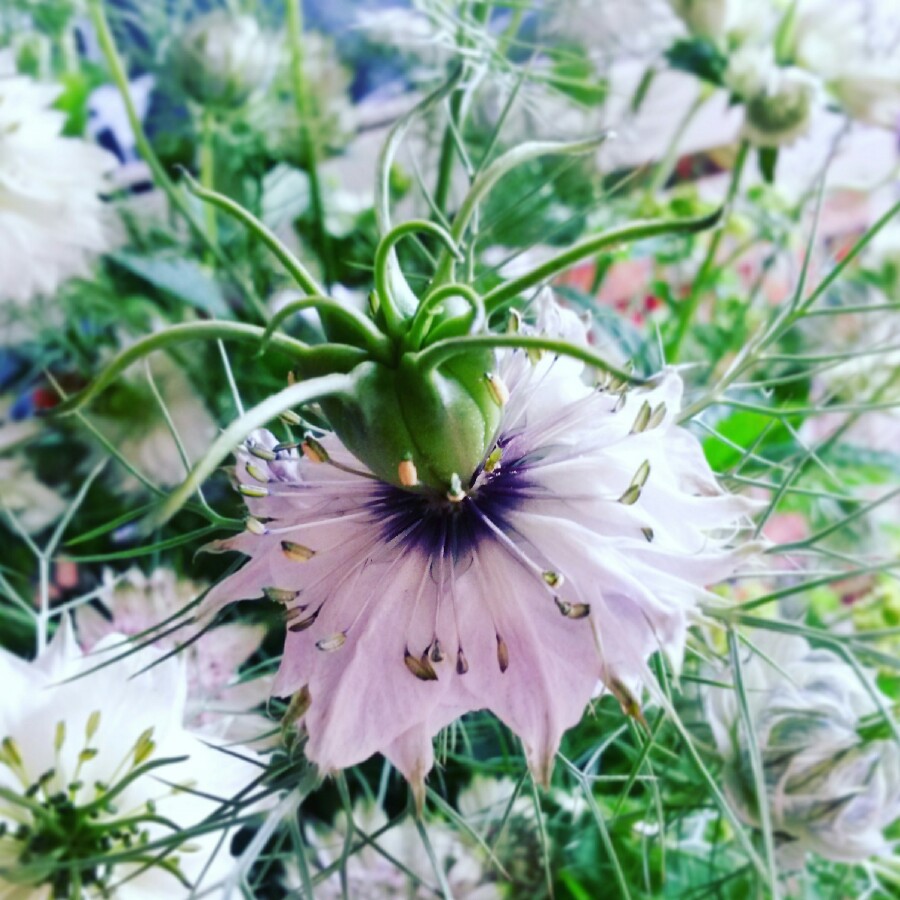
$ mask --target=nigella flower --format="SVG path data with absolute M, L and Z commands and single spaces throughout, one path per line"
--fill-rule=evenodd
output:
M 202 631 L 192 622 L 179 624 L 178 615 L 201 595 L 206 586 L 178 576 L 172 569 L 156 568 L 149 577 L 135 567 L 117 576 L 110 570 L 104 571 L 102 588 L 98 594 L 99 606 L 86 604 L 75 609 L 74 618 L 80 644 L 89 652 L 110 634 L 120 634 L 150 642 L 164 652 L 179 651 L 185 665 L 188 685 L 184 723 L 190 729 L 215 737 L 249 744 L 271 728 L 271 723 L 253 710 L 262 704 L 269 692 L 269 678 L 238 679 L 238 670 L 259 648 L 265 633 L 264 626 L 237 622 Z
M 228 874 L 232 860 L 228 853 L 230 816 L 217 798 L 236 798 L 256 777 L 260 769 L 242 758 L 238 747 L 224 753 L 182 728 L 186 681 L 178 659 L 160 660 L 158 653 L 148 649 L 120 658 L 122 636 L 112 636 L 100 644 L 93 656 L 80 653 L 67 622 L 46 651 L 30 663 L 0 649 L 0 898 L 102 897 L 129 900 L 195 897 L 192 887 L 206 889 Z M 203 832 L 180 833 L 206 822 Z M 218 824 L 207 819 L 220 814 Z
M 695 438 L 677 424 L 682 382 L 671 372 L 654 388 L 629 390 L 609 378 L 597 388 L 585 385 L 581 363 L 545 355 L 537 362 L 522 350 L 503 355 L 491 385 L 503 413 L 500 427 L 482 463 L 443 492 L 417 483 L 414 461 L 400 462 L 400 487 L 377 480 L 333 437 L 305 439 L 298 451 L 264 430 L 255 432 L 237 454 L 236 479 L 252 515 L 246 532 L 217 544 L 216 550 L 237 550 L 250 558 L 244 567 L 212 589 L 205 603 L 209 614 L 235 600 L 265 596 L 284 604 L 288 636 L 274 692 L 290 695 L 308 733 L 307 757 L 326 771 L 344 768 L 382 751 L 419 790 L 433 762 L 432 735 L 471 710 L 490 709 L 521 737 L 533 773 L 546 783 L 563 732 L 579 720 L 600 679 L 634 712 L 634 693 L 648 674 L 646 659 L 657 650 L 681 657 L 687 624 L 705 585 L 731 574 L 737 559 L 722 540 L 749 506 L 719 489 Z M 584 339 L 584 329 L 553 308 L 544 309 L 544 331 Z M 442 439 L 455 446 L 460 436 L 450 428 Z
M 770 632 L 756 632 L 751 636 L 755 650 L 741 664 L 742 680 L 764 772 L 766 796 L 773 833 L 778 837 L 783 863 L 800 863 L 809 850 L 836 861 L 855 862 L 892 851 L 882 832 L 900 817 L 900 750 L 884 723 L 875 698 L 879 696 L 878 686 L 831 651 L 811 648 L 803 638 Z M 759 802 L 751 764 L 748 733 L 742 724 L 735 690 L 709 687 L 706 700 L 707 713 L 719 753 L 725 762 L 724 787 L 738 814 L 750 825 L 760 825 Z M 727 683 L 734 675 L 729 670 L 717 678 Z M 884 738 L 868 732 L 884 731 Z M 882 696 L 885 707 L 891 702 Z
M 115 159 L 98 147 L 78 138 L 62 137 L 65 114 L 51 107 L 60 92 L 59 86 L 42 84 L 16 74 L 10 53 L 0 51 L 0 300 L 27 301 L 39 294 L 51 294 L 63 280 L 85 273 L 89 259 L 108 248 L 110 237 L 104 223 L 104 204 L 100 198 L 106 173 L 115 165 Z

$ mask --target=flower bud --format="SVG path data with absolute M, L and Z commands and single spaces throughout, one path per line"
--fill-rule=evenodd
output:
M 243 104 L 256 91 L 264 87 L 270 75 L 274 56 L 273 41 L 261 32 L 254 17 L 232 14 L 224 10 L 216 10 L 193 20 L 175 43 L 171 61 L 174 73 L 185 93 L 194 101 L 205 106 L 227 108 Z

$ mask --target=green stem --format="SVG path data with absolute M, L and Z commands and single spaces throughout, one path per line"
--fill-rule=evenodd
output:
M 406 342 L 407 349 L 416 350 L 420 349 L 433 317 L 431 312 L 442 302 L 449 297 L 458 297 L 468 302 L 472 311 L 472 317 L 467 326 L 468 331 L 476 332 L 482 330 L 486 321 L 486 316 L 482 300 L 472 288 L 464 284 L 448 284 L 440 287 L 430 293 L 422 302 L 416 312 L 409 329 Z
M 424 220 L 415 219 L 397 225 L 382 238 L 377 247 L 374 260 L 374 277 L 376 289 L 385 320 L 385 324 L 389 335 L 398 336 L 403 329 L 403 317 L 396 300 L 391 282 L 391 275 L 399 272 L 399 268 L 391 264 L 397 260 L 394 251 L 397 243 L 407 235 L 423 232 L 431 234 L 440 240 L 454 256 L 458 256 L 458 251 L 450 234 L 438 224 Z
M 682 344 L 689 328 L 693 321 L 700 301 L 715 263 L 715 258 L 725 232 L 731 208 L 738 191 L 744 167 L 749 153 L 750 145 L 745 139 L 741 144 L 733 168 L 724 206 L 724 212 L 718 227 L 712 236 L 706 255 L 696 276 L 690 295 L 682 306 L 675 335 L 667 350 L 667 359 L 670 364 L 677 363 Z
M 165 193 L 172 207 L 180 213 L 195 234 L 208 248 L 218 263 L 230 276 L 248 299 L 260 317 L 265 321 L 267 317 L 266 310 L 252 286 L 237 273 L 228 258 L 216 244 L 210 242 L 206 229 L 196 218 L 188 202 L 169 177 L 156 154 L 145 132 L 139 115 L 130 94 L 128 78 L 103 8 L 102 0 L 88 0 L 88 8 L 96 32 L 99 45 L 121 97 L 138 150 L 150 169 L 155 182 Z
M 449 102 L 449 119 L 443 134 L 438 166 L 438 175 L 434 195 L 434 208 L 446 216 L 456 148 L 456 138 L 454 133 L 461 130 L 461 118 L 464 93 L 461 88 L 453 92 Z M 476 28 L 484 25 L 489 18 L 492 6 L 489 2 L 474 3 L 471 26 L 467 26 L 461 23 L 457 33 L 457 44 L 460 50 L 465 50 L 471 45 L 467 38 L 470 28 Z
M 561 340 L 541 336 L 488 334 L 486 335 L 472 335 L 439 341 L 412 355 L 414 363 L 423 370 L 434 369 L 450 358 L 467 351 L 486 349 L 507 348 L 546 351 L 576 359 L 613 376 L 623 382 L 639 385 L 651 384 L 653 380 L 637 376 L 610 363 L 587 348 Z
M 329 396 L 348 393 L 352 390 L 355 382 L 352 376 L 344 374 L 330 374 L 291 385 L 266 399 L 229 425 L 213 443 L 204 457 L 196 464 L 188 477 L 170 496 L 157 515 L 153 517 L 153 524 L 156 528 L 170 519 L 220 464 L 252 431 L 263 426 L 286 410 Z
M 212 110 L 204 108 L 200 115 L 201 140 L 199 162 L 200 181 L 204 189 L 209 192 L 213 192 L 215 188 L 215 117 Z M 211 204 L 204 204 L 204 210 L 207 234 L 210 245 L 218 245 L 218 228 L 215 207 Z
M 708 216 L 695 218 L 634 222 L 584 239 L 571 248 L 520 276 L 505 282 L 483 296 L 486 312 L 491 315 L 508 302 L 525 291 L 547 280 L 585 258 L 616 245 L 669 234 L 698 232 L 709 228 L 717 222 L 721 214 L 721 209 Z
M 129 366 L 155 350 L 165 349 L 179 343 L 199 339 L 226 339 L 257 342 L 262 340 L 265 333 L 262 327 L 248 324 L 220 321 L 203 321 L 170 326 L 166 330 L 147 336 L 129 347 L 112 360 L 91 385 L 80 392 L 67 398 L 53 410 L 53 415 L 67 415 L 81 408 L 106 388 Z M 365 353 L 356 348 L 327 345 L 311 347 L 282 333 L 275 333 L 270 339 L 272 344 L 303 362 L 308 362 L 322 356 L 321 351 L 329 351 L 337 364 L 350 367 L 365 358 Z
M 454 245 L 460 244 L 482 199 L 504 175 L 528 161 L 549 155 L 580 155 L 594 151 L 608 136 L 607 132 L 593 138 L 572 142 L 541 141 L 527 142 L 503 154 L 476 177 L 454 217 L 451 229 Z M 454 279 L 454 259 L 445 249 L 439 258 L 435 276 L 435 284 L 441 284 Z
M 291 60 L 291 70 L 295 101 L 299 122 L 301 145 L 306 155 L 306 168 L 309 180 L 310 200 L 317 240 L 320 247 L 326 285 L 330 288 L 334 281 L 335 274 L 331 238 L 325 226 L 325 215 L 321 184 L 318 171 L 318 149 L 315 130 L 310 127 L 312 108 L 310 91 L 304 65 L 303 26 L 302 0 L 285 0 L 286 20 Z
M 239 221 L 259 239 L 276 257 L 303 290 L 311 295 L 323 296 L 324 290 L 302 264 L 277 237 L 273 232 L 244 207 L 222 194 L 205 188 L 198 184 L 184 169 L 182 175 L 189 189 L 193 194 L 206 202 L 223 210 Z

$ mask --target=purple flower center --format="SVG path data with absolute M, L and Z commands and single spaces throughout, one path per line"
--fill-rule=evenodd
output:
M 431 490 L 407 490 L 384 483 L 371 505 L 373 516 L 380 526 L 385 542 L 400 541 L 406 549 L 414 549 L 427 556 L 434 557 L 444 554 L 457 561 L 466 559 L 483 539 L 496 539 L 487 521 L 504 531 L 510 531 L 509 513 L 522 505 L 535 494 L 535 485 L 528 475 L 528 460 L 522 457 L 507 462 L 505 451 L 503 461 L 490 470 L 481 467 L 463 487 L 465 496 L 458 500 L 450 500 L 447 496 Z M 509 442 L 501 439 L 497 445 L 502 451 Z

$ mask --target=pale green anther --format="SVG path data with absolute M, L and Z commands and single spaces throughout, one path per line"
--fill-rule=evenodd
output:
M 286 424 L 294 426 L 299 426 L 302 424 L 302 420 L 298 414 L 291 410 L 285 410 L 280 415 L 280 417 Z
M 640 497 L 641 491 L 641 487 L 638 485 L 632 484 L 621 496 L 618 501 L 620 503 L 627 506 L 634 505 Z
M 54 741 L 54 746 L 56 753 L 60 752 L 65 742 L 66 732 L 66 726 L 64 721 L 59 721 L 56 726 Z
M 260 520 L 252 516 L 248 516 L 245 521 L 247 530 L 253 534 L 258 536 L 262 536 L 268 533 L 268 529 L 266 527 Z
M 86 724 L 85 733 L 88 742 L 95 735 L 99 726 L 101 718 L 101 712 L 98 710 L 94 710 L 89 716 Z
M 242 483 L 238 487 L 239 492 L 248 497 L 255 498 L 263 498 L 269 495 L 268 489 L 262 486 L 251 485 Z
M 273 449 L 276 454 L 279 453 L 290 450 L 295 449 L 300 446 L 300 443 L 295 441 L 290 441 L 288 442 L 281 442 L 275 445 Z
M 639 410 L 631 429 L 631 434 L 635 434 L 642 433 L 647 427 L 651 418 L 652 410 L 650 404 L 645 400 Z
M 276 459 L 276 453 L 260 445 L 253 445 L 247 448 L 250 453 L 259 459 L 266 461 L 272 461 Z
M 650 417 L 647 427 L 649 429 L 657 428 L 665 419 L 667 412 L 667 407 L 665 402 L 662 402 L 655 407 Z
M 296 598 L 298 591 L 285 589 L 274 587 L 264 587 L 263 592 L 266 598 L 274 602 L 285 604 L 292 601 Z
M 500 447 L 496 447 L 489 455 L 484 465 L 484 471 L 490 474 L 497 468 L 501 461 L 502 455 L 502 450 Z
M 446 496 L 452 502 L 460 502 L 465 498 L 466 494 L 462 487 L 462 484 L 459 475 L 456 473 L 452 473 L 450 481 L 450 487 Z
M 258 467 L 251 463 L 247 463 L 244 468 L 248 474 L 257 481 L 263 483 L 263 484 L 268 483 L 269 479 L 267 474 Z
M 542 573 L 542 577 L 546 584 L 552 588 L 560 587 L 564 583 L 564 578 L 560 573 L 549 570 Z
M 521 331 L 522 323 L 522 317 L 520 312 L 515 309 L 510 309 L 507 321 L 506 332 L 510 334 L 517 334 Z
M 650 473 L 650 465 L 649 460 L 645 460 L 641 465 L 635 475 L 632 481 L 632 485 L 642 488 L 646 483 Z
M 98 755 L 99 751 L 95 748 L 85 747 L 79 754 L 78 759 L 80 763 L 91 761 Z
M 17 744 L 12 737 L 5 737 L 0 744 L 0 759 L 11 767 L 21 768 L 23 764 L 22 758 Z
M 648 542 L 652 542 L 654 538 L 654 532 L 652 528 L 646 527 L 642 527 L 641 531 L 643 535 Z
M 500 377 L 489 372 L 484 375 L 491 396 L 499 407 L 503 407 L 509 401 L 509 389 Z
M 139 766 L 152 755 L 156 748 L 156 744 L 153 740 L 148 738 L 147 740 L 138 742 L 135 747 L 133 758 L 133 766 Z

